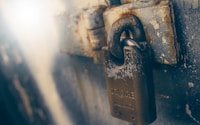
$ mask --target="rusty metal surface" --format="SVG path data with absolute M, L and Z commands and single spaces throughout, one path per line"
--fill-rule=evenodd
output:
M 103 27 L 101 28 L 100 28 L 93 30 L 89 30 L 88 32 L 89 40 L 90 38 L 91 47 L 93 51 L 98 50 L 100 50 L 101 51 L 103 46 L 107 45 L 106 44 L 106 36 L 107 36 L 105 32 L 105 28 Z
M 132 15 L 124 15 L 123 17 L 119 19 L 115 22 L 112 25 L 111 30 L 110 28 L 108 32 L 107 45 L 109 50 L 112 54 L 114 56 L 119 59 L 123 60 L 123 52 L 121 44 L 123 40 L 124 39 L 129 38 L 137 42 L 142 42 L 146 41 L 145 34 L 143 27 L 140 21 L 136 16 Z M 123 32 L 126 35 L 122 36 Z M 133 36 L 132 38 L 130 37 Z
M 176 64 L 178 60 L 179 49 L 177 43 L 174 25 L 174 21 L 172 17 L 171 18 L 171 14 L 173 14 L 172 10 L 169 8 L 173 5 L 167 0 L 163 0 L 165 1 L 152 1 L 144 2 L 138 1 L 128 4 L 122 5 L 118 7 L 115 7 L 107 9 L 104 14 L 104 18 L 105 28 L 108 32 L 114 22 L 122 17 L 127 14 L 132 14 L 138 17 L 141 21 L 144 27 L 145 32 L 146 34 L 147 40 L 151 45 L 154 52 L 155 61 L 165 64 Z
M 155 65 L 154 78 L 156 94 L 156 100 L 158 119 L 151 125 L 198 125 L 199 109 L 199 92 L 200 85 L 199 81 L 200 77 L 200 58 L 199 54 L 200 48 L 200 40 L 199 33 L 200 28 L 199 24 L 200 18 L 200 0 L 173 0 L 178 40 L 181 43 L 182 57 L 185 61 L 183 66 L 172 67 L 164 65 Z M 105 77 L 103 73 L 103 64 L 94 64 L 92 59 L 76 56 L 69 56 L 61 53 L 57 53 L 56 57 L 53 61 L 54 65 L 52 66 L 55 82 L 54 84 L 58 90 L 60 97 L 64 103 L 63 107 L 67 108 L 74 125 L 122 125 L 126 125 L 129 123 L 111 117 L 109 110 L 109 106 L 105 83 Z M 36 111 L 36 109 L 41 109 L 47 117 L 50 111 L 42 96 L 43 96 L 38 89 L 39 87 L 36 80 L 34 82 L 33 74 L 29 72 L 33 69 L 28 60 L 23 58 L 26 53 L 18 52 L 24 62 L 19 64 L 20 60 L 19 56 L 15 56 L 17 52 L 23 49 L 15 43 L 17 39 L 13 36 L 10 29 L 4 25 L 3 20 L 0 13 L 0 35 L 1 50 L 0 59 L 0 87 L 0 100 L 2 102 L 0 106 L 5 107 L 4 111 L 0 110 L 0 114 L 6 117 L 6 113 L 12 116 L 9 121 L 15 122 L 16 125 L 31 125 L 31 121 L 26 111 L 25 105 L 27 105 L 26 101 L 23 101 L 23 89 L 21 92 L 17 82 L 13 82 L 14 74 L 18 75 L 20 79 L 20 84 L 27 93 L 26 94 L 30 99 L 33 112 L 33 116 L 36 122 L 32 122 L 32 125 L 45 125 L 49 123 L 54 125 L 53 118 L 50 117 L 43 119 L 40 111 Z M 69 35 L 71 31 L 75 33 L 72 28 L 65 28 L 69 25 L 71 17 L 74 17 L 73 12 L 77 12 L 76 10 L 80 4 L 85 2 L 86 5 L 91 6 L 88 1 L 82 0 L 82 2 L 78 1 L 65 1 L 67 6 L 73 10 L 68 9 L 65 13 L 60 13 L 60 26 L 61 40 L 68 42 L 69 46 L 65 44 L 68 48 L 73 47 L 71 42 L 76 41 L 77 39 Z M 39 61 L 39 65 L 46 66 L 41 64 L 41 53 L 37 54 L 38 59 L 34 63 Z M 53 90 L 48 94 L 49 99 L 53 98 Z M 48 85 L 47 89 L 49 89 L 49 82 L 43 81 L 42 85 Z M 6 65 L 7 58 L 8 56 L 11 63 Z M 6 46 L 13 46 L 7 48 L 5 52 L 3 48 Z M 97 5 L 98 1 L 91 0 Z M 5 119 L 1 117 L 0 122 L 4 121 Z M 50 77 L 44 77 L 44 81 Z M 49 43 L 47 43 L 46 46 L 49 47 Z M 37 47 L 33 48 L 38 51 Z M 52 74 L 51 70 L 47 71 Z M 66 20 L 70 17 L 69 21 Z M 67 15 L 66 13 L 72 13 Z M 30 58 L 34 58 L 31 55 Z M 39 72 L 35 72 L 37 75 Z M 27 82 L 27 76 L 29 80 Z
M 173 12 L 173 8 L 171 4 L 168 0 L 161 0 L 163 1 L 155 0 L 151 0 L 149 1 L 132 1 L 132 3 L 119 6 L 109 7 L 104 14 L 104 18 L 102 15 L 106 7 L 100 4 L 96 7 L 86 8 L 86 10 L 82 10 L 80 9 L 77 13 L 73 12 L 73 13 L 61 16 L 62 18 L 59 17 L 62 21 L 59 23 L 62 29 L 64 23 L 71 24 L 64 28 L 71 31 L 66 34 L 62 34 L 66 32 L 61 32 L 61 37 L 65 37 L 71 40 L 69 44 L 66 39 L 62 39 L 60 43 L 60 47 L 61 51 L 67 53 L 76 55 L 80 55 L 88 57 L 93 57 L 94 59 L 96 55 L 94 50 L 101 50 L 102 45 L 105 45 L 105 41 L 107 36 L 106 32 L 108 33 L 113 23 L 121 17 L 127 14 L 132 14 L 137 16 L 142 22 L 144 26 L 146 35 L 148 41 L 151 45 L 154 51 L 155 59 L 157 62 L 165 64 L 170 64 L 172 65 L 177 63 L 179 58 L 179 46 L 176 40 L 176 35 L 174 25 Z M 99 31 L 96 29 L 104 27 L 105 22 L 105 32 L 100 29 Z M 65 22 L 62 22 L 64 17 Z M 94 29 L 96 31 L 90 31 Z M 67 20 L 65 18 L 68 16 Z M 103 43 L 100 42 L 103 41 Z
M 142 50 L 139 46 L 141 45 L 135 42 L 138 46 L 124 46 L 124 63 L 121 65 L 117 64 L 117 60 L 116 62 L 108 51 L 105 52 L 105 72 L 107 88 L 110 106 L 111 113 L 114 117 L 134 123 L 137 125 L 144 125 L 152 123 L 156 118 L 155 100 L 154 95 L 153 78 L 152 73 L 152 69 L 148 67 L 150 67 L 150 59 L 151 57 L 149 48 L 146 43 L 146 48 Z M 123 41 L 126 42 L 128 41 Z
M 59 44 L 61 52 L 71 54 L 84 56 L 89 57 L 94 57 L 94 53 L 90 41 L 88 34 L 88 29 L 92 29 L 98 25 L 102 27 L 103 23 L 100 19 L 101 19 L 101 13 L 98 13 L 103 11 L 103 10 L 107 4 L 104 0 L 96 0 L 98 1 L 89 0 L 85 1 L 83 0 L 81 1 L 71 1 L 67 3 L 66 11 L 62 13 L 57 14 L 56 18 L 58 27 L 58 31 L 60 32 L 60 39 Z M 90 9 L 94 7 L 93 11 L 98 12 L 93 15 L 89 15 L 91 11 L 87 10 Z M 97 20 L 92 20 L 97 17 Z M 95 7 L 96 8 L 98 8 L 96 11 Z M 89 16 L 89 19 L 86 18 Z M 97 21 L 98 22 L 93 22 L 93 21 Z M 99 15 L 96 17 L 94 16 Z M 84 18 L 85 16 L 86 20 Z
M 137 1 L 142 1 L 140 0 L 120 0 L 121 2 L 121 4 L 125 4 Z M 148 0 L 144 1 L 146 2 L 150 1 Z
M 106 36 L 107 36 L 105 31 L 103 17 L 103 12 L 105 11 L 106 7 L 104 6 L 98 6 L 96 7 L 90 8 L 83 13 L 84 21 L 86 25 L 86 27 L 88 34 L 87 32 L 88 41 L 91 45 L 91 49 L 94 51 L 97 50 L 101 50 L 102 46 L 106 45 Z M 94 53 L 93 58 L 95 55 Z
M 93 30 L 95 29 L 104 27 L 103 14 L 104 10 L 105 12 L 106 6 L 98 6 L 96 7 L 88 8 L 88 10 L 86 10 L 83 14 L 83 15 L 85 22 L 86 28 L 89 30 Z

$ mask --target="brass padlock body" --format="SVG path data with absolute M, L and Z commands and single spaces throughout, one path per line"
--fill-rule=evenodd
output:
M 119 65 L 115 59 L 109 51 L 105 51 L 105 66 L 106 76 L 107 88 L 110 106 L 112 116 L 133 123 L 137 125 L 145 125 L 150 123 L 155 120 L 156 116 L 156 111 L 154 93 L 153 83 L 152 70 L 150 64 L 150 56 L 148 52 L 147 51 L 149 50 L 142 51 L 140 50 L 136 47 L 125 46 L 124 49 L 124 61 L 123 65 Z

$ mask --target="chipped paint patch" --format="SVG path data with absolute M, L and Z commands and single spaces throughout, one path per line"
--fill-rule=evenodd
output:
M 157 36 L 160 37 L 160 32 L 157 32 Z
M 168 60 L 164 59 L 163 63 L 164 61 L 164 64 L 170 64 Z
M 162 22 L 166 22 L 166 18 L 168 12 L 169 13 L 167 10 L 163 9 L 159 9 L 158 14 L 160 15 Z
M 151 20 L 150 22 L 152 26 L 153 26 L 155 30 L 158 30 L 160 26 L 159 27 L 159 23 L 155 20 Z
M 161 58 L 165 57 L 165 54 L 163 52 L 161 55 Z
M 194 87 L 194 83 L 192 82 L 188 82 L 188 86 L 191 88 Z
M 199 6 L 199 0 L 193 0 L 192 7 L 192 9 L 197 9 Z
M 160 94 L 159 96 L 162 98 L 167 99 L 169 99 L 171 97 L 167 95 Z
M 162 42 L 163 44 L 167 44 L 167 41 L 165 37 L 162 37 Z

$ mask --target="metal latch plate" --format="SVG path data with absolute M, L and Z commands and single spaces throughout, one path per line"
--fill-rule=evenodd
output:
M 108 32 L 114 22 L 125 15 L 130 14 L 132 14 L 138 17 L 141 21 L 143 25 L 145 32 L 147 40 L 153 49 L 155 61 L 164 64 L 176 64 L 178 60 L 179 49 L 178 44 L 176 40 L 176 36 L 173 11 L 172 2 L 168 0 L 152 0 L 148 2 L 142 2 L 138 1 L 111 8 L 108 8 L 104 13 L 104 18 L 105 28 Z

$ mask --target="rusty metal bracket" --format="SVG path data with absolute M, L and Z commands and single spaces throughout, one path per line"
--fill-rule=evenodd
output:
M 95 58 L 95 51 L 101 50 L 101 47 L 105 45 L 106 41 L 106 35 L 104 27 L 103 14 L 106 8 L 106 6 L 95 6 L 87 9 L 81 10 L 80 10 L 76 12 L 70 13 L 70 15 L 60 15 L 58 22 L 59 28 L 61 29 L 65 28 L 63 32 L 59 33 L 61 34 L 60 48 L 61 52 L 69 54 L 83 56 L 93 58 Z
M 179 46 L 177 41 L 176 40 L 176 36 L 174 23 L 174 19 L 172 2 L 169 0 L 151 0 L 153 1 L 145 2 L 137 1 L 127 4 L 122 5 L 117 7 L 109 8 L 104 12 L 104 19 L 105 27 L 106 31 L 109 31 L 114 23 L 119 19 L 126 15 L 132 14 L 138 17 L 141 21 L 144 27 L 145 32 L 147 40 L 151 46 L 153 50 L 155 61 L 164 64 L 168 64 L 172 65 L 177 63 L 178 62 L 179 54 Z
M 60 47 L 61 51 L 66 53 L 94 58 L 96 58 L 96 53 L 102 49 L 102 47 L 107 46 L 106 42 L 109 37 L 109 32 L 113 24 L 118 20 L 122 18 L 126 15 L 133 15 L 139 18 L 144 28 L 145 34 L 146 39 L 151 46 L 153 50 L 155 61 L 159 63 L 172 65 L 177 64 L 179 57 L 179 45 L 176 39 L 176 33 L 174 23 L 174 14 L 173 10 L 172 1 L 170 0 L 121 0 L 119 6 L 119 0 L 117 5 L 115 4 L 104 6 L 101 5 L 88 8 L 76 13 L 76 14 L 67 20 L 70 24 L 66 30 L 70 30 L 71 32 L 67 34 L 63 34 L 62 36 L 67 38 L 70 40 L 65 40 L 61 42 Z M 108 0 L 108 2 L 113 2 L 112 0 Z

